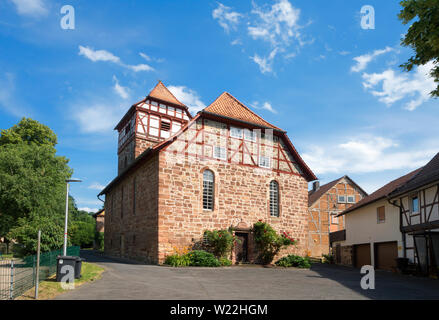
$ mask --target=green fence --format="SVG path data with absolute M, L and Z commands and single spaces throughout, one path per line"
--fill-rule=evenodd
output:
M 22 259 L 6 260 L 0 261 L 0 300 L 14 299 L 35 286 L 36 278 L 36 273 L 37 255 L 29 256 Z M 44 281 L 56 273 L 57 263 L 57 256 L 62 255 L 62 249 L 40 254 L 40 259 L 39 282 Z M 80 250 L 81 249 L 77 246 L 67 248 L 67 256 L 79 256 Z

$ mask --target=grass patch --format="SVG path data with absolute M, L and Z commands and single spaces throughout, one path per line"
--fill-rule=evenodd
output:
M 52 299 L 58 295 L 71 290 L 64 290 L 59 282 L 56 282 L 56 275 L 54 275 L 47 280 L 40 283 L 39 286 L 38 296 L 39 300 L 48 300 Z M 92 263 L 83 262 L 82 267 L 81 278 L 75 280 L 75 289 L 85 283 L 95 281 L 101 278 L 104 268 Z M 32 288 L 20 297 L 15 300 L 34 300 L 35 292 L 35 288 Z

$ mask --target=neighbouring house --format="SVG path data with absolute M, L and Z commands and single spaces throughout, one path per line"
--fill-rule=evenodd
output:
M 363 189 L 350 178 L 346 175 L 342 177 L 321 186 L 318 181 L 314 182 L 312 188 L 308 193 L 308 215 L 309 233 L 308 237 L 309 243 L 309 255 L 313 257 L 320 257 L 324 254 L 329 254 L 330 250 L 330 233 L 342 232 L 345 228 L 344 217 L 337 216 L 342 212 L 368 195 Z
M 102 209 L 100 210 L 94 214 L 93 215 L 96 221 L 96 232 L 101 233 L 99 232 L 104 232 L 105 220 L 105 209 Z
M 333 240 L 332 248 L 336 263 L 358 267 L 365 265 L 372 265 L 378 269 L 382 269 L 393 270 L 396 266 L 396 257 L 404 257 L 402 234 L 400 228 L 400 215 L 399 208 L 389 202 L 388 195 L 399 187 L 402 186 L 419 173 L 421 169 L 419 169 L 390 182 L 363 199 L 340 214 L 339 217 L 345 219 L 345 234 Z M 409 257 L 412 261 L 414 257 Z
M 222 93 L 213 103 L 192 117 L 187 108 L 160 81 L 146 98 L 132 106 L 116 127 L 119 134 L 118 155 L 118 175 L 98 196 L 105 195 L 105 250 L 107 254 L 137 259 L 150 263 L 163 263 L 167 255 L 173 254 L 176 249 L 189 246 L 193 247 L 202 243 L 204 230 L 234 228 L 234 235 L 241 240 L 233 253 L 232 259 L 236 262 L 255 262 L 257 255 L 251 230 L 254 223 L 261 219 L 274 227 L 278 232 L 285 231 L 298 241 L 297 247 L 292 247 L 281 254 L 294 253 L 304 255 L 307 249 L 308 225 L 308 183 L 318 179 L 302 159 L 284 131 L 263 119 L 227 92 Z
M 425 274 L 439 275 L 439 153 L 415 175 L 409 181 L 390 193 L 388 197 L 399 213 L 399 221 L 398 226 L 402 234 L 401 252 L 400 256 L 408 258 L 416 263 L 419 271 Z

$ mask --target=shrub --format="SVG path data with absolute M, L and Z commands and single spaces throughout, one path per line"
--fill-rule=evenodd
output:
M 254 224 L 253 229 L 254 237 L 256 245 L 260 252 L 260 259 L 264 264 L 268 264 L 272 262 L 274 258 L 279 252 L 282 248 L 287 247 L 291 245 L 295 245 L 297 241 L 293 239 L 285 232 L 280 235 L 268 224 L 260 220 Z
M 323 259 L 323 263 L 332 264 L 336 263 L 335 262 L 335 257 L 331 254 L 322 254 Z
M 175 267 L 179 267 L 188 266 L 190 265 L 190 259 L 188 255 L 188 254 L 181 255 L 177 254 L 172 254 L 174 255 L 167 256 L 165 260 L 165 264 Z
M 188 254 L 190 261 L 190 266 L 195 266 L 214 267 L 219 267 L 220 263 L 218 259 L 211 253 L 201 250 L 195 250 L 188 253 Z
M 226 258 L 222 257 L 223 258 L 219 258 L 220 265 L 223 266 L 230 266 L 232 265 L 232 261 Z
M 211 249 L 213 253 L 216 257 L 220 258 L 225 256 L 232 251 L 235 240 L 235 236 L 233 234 L 231 229 L 226 230 L 216 230 L 212 231 L 206 230 L 204 233 L 204 237 L 208 242 L 207 246 Z
M 295 255 L 289 255 L 287 256 L 282 258 L 278 260 L 275 264 L 282 267 L 288 267 L 305 268 L 309 268 L 311 267 L 311 263 L 309 257 L 303 257 Z

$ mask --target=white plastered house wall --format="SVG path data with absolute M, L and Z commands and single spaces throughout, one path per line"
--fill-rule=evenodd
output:
M 342 246 L 350 246 L 362 244 L 370 244 L 371 265 L 375 266 L 374 243 L 390 242 L 397 241 L 398 257 L 404 257 L 402 238 L 402 234 L 400 230 L 400 215 L 399 208 L 391 204 L 385 198 L 376 201 L 347 213 L 345 217 L 346 240 L 335 242 L 334 245 L 340 244 Z M 383 206 L 385 207 L 385 221 L 378 224 L 377 209 Z M 413 240 L 411 236 L 407 238 L 407 247 L 413 246 Z M 407 257 L 412 263 L 414 258 L 412 255 Z

